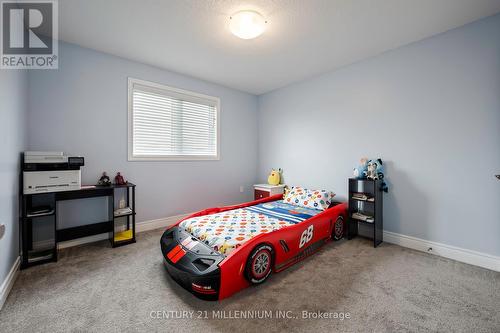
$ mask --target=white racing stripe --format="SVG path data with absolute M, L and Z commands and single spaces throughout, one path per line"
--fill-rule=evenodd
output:
M 288 221 L 299 222 L 301 222 L 305 220 L 305 218 L 301 218 L 296 216 L 280 213 L 275 212 L 271 210 L 267 210 L 267 209 L 255 206 L 251 207 L 247 207 L 244 209 L 258 213 L 264 214 L 269 216 L 284 219 Z

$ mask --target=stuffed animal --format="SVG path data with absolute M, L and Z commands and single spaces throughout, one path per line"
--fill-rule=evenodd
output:
M 385 178 L 384 177 L 383 168 L 383 164 L 381 158 L 374 160 L 369 160 L 367 163 L 367 178 L 376 180 Z
M 367 165 L 366 176 L 367 179 L 378 179 L 377 172 L 376 174 L 377 164 L 370 160 Z
M 364 157 L 360 159 L 360 163 L 358 167 L 353 169 L 353 174 L 355 178 L 362 179 L 366 177 L 367 169 L 367 165 L 368 159 L 365 157 Z
M 281 168 L 277 170 L 273 169 L 268 177 L 268 183 L 271 185 L 279 185 L 280 183 L 281 178 L 280 175 L 282 171 Z
M 388 187 L 384 180 L 383 182 L 384 177 L 384 173 L 383 164 L 382 160 L 379 158 L 375 160 L 369 160 L 367 164 L 367 178 L 370 179 L 378 180 L 382 180 L 380 188 L 381 191 L 388 192 Z

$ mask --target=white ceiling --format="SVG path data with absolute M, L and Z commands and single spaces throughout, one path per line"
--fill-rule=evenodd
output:
M 255 94 L 261 94 L 378 54 L 383 52 L 448 30 L 496 13 L 500 12 L 500 0 L 247 0 L 59 0 L 60 38 L 65 41 L 199 78 Z M 253 9 L 263 14 L 268 21 L 267 31 L 255 40 L 241 40 L 231 34 L 228 29 L 229 15 L 242 9 Z

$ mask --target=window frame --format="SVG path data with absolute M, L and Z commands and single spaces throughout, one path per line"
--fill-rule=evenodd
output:
M 173 87 L 149 81 L 128 77 L 128 161 L 199 161 L 220 160 L 220 98 Z M 147 155 L 135 156 L 133 152 L 133 93 L 135 84 L 136 84 L 148 87 L 152 89 L 158 89 L 166 92 L 166 96 L 170 91 L 175 99 L 176 94 L 180 94 L 199 99 L 208 101 L 216 105 L 216 129 L 215 133 L 216 139 L 216 156 L 208 155 Z

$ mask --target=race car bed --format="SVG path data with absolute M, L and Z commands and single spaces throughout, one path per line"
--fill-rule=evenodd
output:
M 332 204 L 326 211 L 293 205 L 282 200 L 282 194 L 271 197 L 235 206 L 208 209 L 194 214 L 180 221 L 165 231 L 160 242 L 166 268 L 170 275 L 183 287 L 201 299 L 212 300 L 223 299 L 250 285 L 264 282 L 272 272 L 278 272 L 292 265 L 318 250 L 322 245 L 332 239 L 337 240 L 343 238 L 345 227 L 346 203 Z

